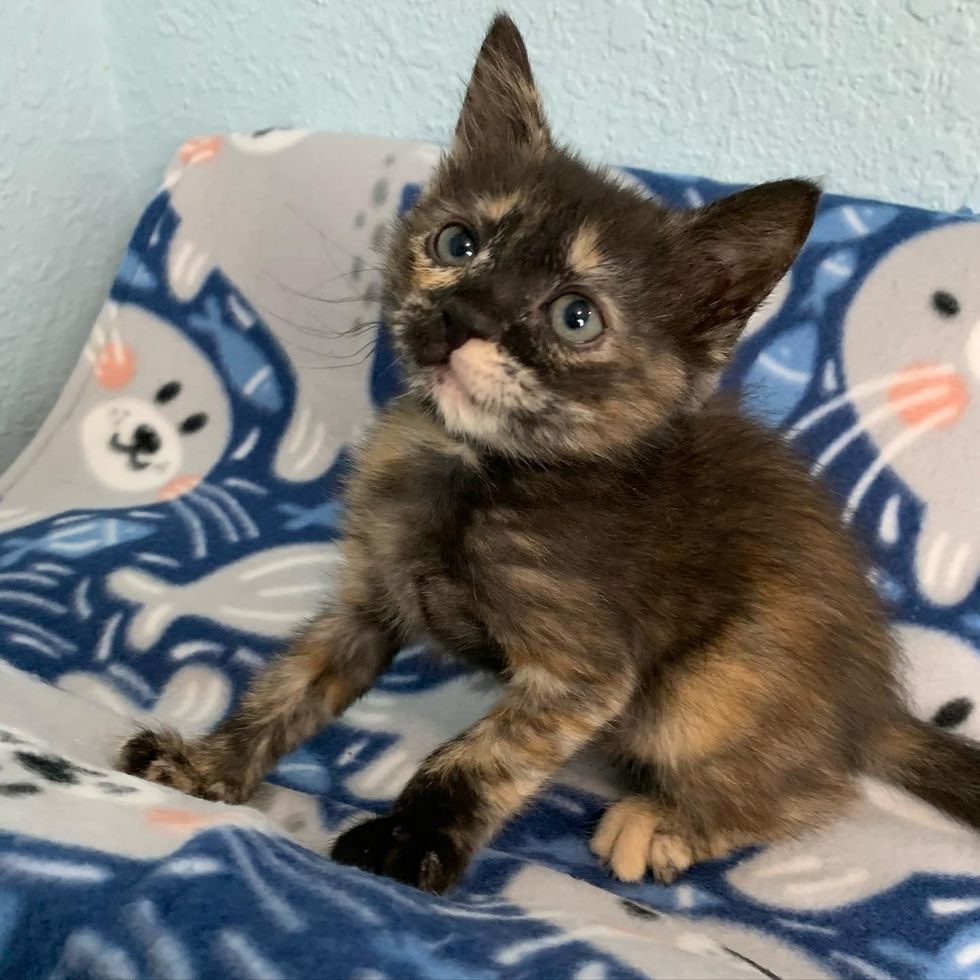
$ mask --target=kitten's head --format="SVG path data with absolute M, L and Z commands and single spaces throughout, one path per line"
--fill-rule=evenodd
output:
M 386 276 L 386 311 L 411 387 L 433 406 L 449 430 L 470 441 L 510 455 L 545 459 L 610 453 L 631 444 L 682 412 L 696 410 L 710 389 L 750 314 L 787 270 L 808 233 L 818 197 L 817 187 L 802 181 L 786 181 L 749 189 L 696 211 L 670 211 L 612 177 L 587 166 L 552 142 L 521 36 L 511 20 L 498 15 L 483 42 L 468 88 L 452 146 L 415 207 L 401 221 L 390 248 Z

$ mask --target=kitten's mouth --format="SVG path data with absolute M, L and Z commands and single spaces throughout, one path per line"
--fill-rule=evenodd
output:
M 460 377 L 450 364 L 445 364 L 434 369 L 434 387 L 437 394 L 446 394 L 465 398 L 471 402 L 475 401 Z

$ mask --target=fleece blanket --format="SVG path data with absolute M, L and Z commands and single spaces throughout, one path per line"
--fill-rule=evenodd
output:
M 0 487 L 0 973 L 21 977 L 829 977 L 980 976 L 980 837 L 898 792 L 870 781 L 848 818 L 796 842 L 697 867 L 672 886 L 616 883 L 588 852 L 588 835 L 616 784 L 598 761 L 585 753 L 480 856 L 455 894 L 438 899 L 329 861 L 329 841 L 354 820 L 385 809 L 426 752 L 479 716 L 497 696 L 493 680 L 427 661 L 424 649 L 405 649 L 380 684 L 338 723 L 280 762 L 252 806 L 210 804 L 110 771 L 113 748 L 139 721 L 155 717 L 193 734 L 216 724 L 248 681 L 331 586 L 348 448 L 373 409 L 399 392 L 399 372 L 378 319 L 378 248 L 394 211 L 408 207 L 436 157 L 433 147 L 369 138 L 268 131 L 190 140 L 181 150 L 140 221 L 76 370 L 47 422 Z M 827 195 L 801 258 L 753 320 L 723 383 L 741 389 L 746 410 L 783 432 L 838 495 L 842 520 L 864 539 L 907 657 L 906 677 L 915 711 L 938 724 L 980 737 L 980 507 L 980 224 L 974 219 Z M 674 206 L 696 206 L 730 190 L 707 180 L 623 170 L 622 177 Z

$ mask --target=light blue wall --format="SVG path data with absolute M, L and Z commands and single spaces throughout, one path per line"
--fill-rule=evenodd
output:
M 0 464 L 6 464 L 37 428 L 74 363 L 86 333 L 93 320 L 137 210 L 132 175 L 120 134 L 99 0 L 0 0 L 0 353 Z
M 594 157 L 744 181 L 794 173 L 823 176 L 830 188 L 948 208 L 980 204 L 980 0 L 567 0 L 551 4 L 521 0 L 370 0 L 135 0 L 1 0 L 0 92 L 14 104 L 0 119 L 0 258 L 17 270 L 0 269 L 0 335 L 17 358 L 17 377 L 0 390 L 0 462 L 8 458 L 54 397 L 105 286 L 136 205 L 150 193 L 173 149 L 188 135 L 280 124 L 440 139 L 450 132 L 463 82 L 487 20 L 496 6 L 507 5 L 525 32 L 556 131 Z

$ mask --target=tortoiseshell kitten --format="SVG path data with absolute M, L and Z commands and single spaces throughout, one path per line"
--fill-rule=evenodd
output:
M 799 833 L 833 817 L 853 798 L 859 773 L 890 779 L 966 822 L 980 821 L 980 749 L 909 717 L 894 678 L 896 654 L 861 557 L 838 523 L 834 507 L 778 436 L 743 419 L 712 387 L 747 319 L 792 263 L 811 226 L 819 190 L 803 180 L 752 188 L 694 211 L 671 211 L 583 164 L 551 141 L 520 33 L 503 15 L 491 25 L 468 87 L 453 146 L 418 203 L 397 226 L 386 264 L 386 312 L 412 389 L 376 420 L 349 484 L 344 568 L 339 594 L 255 682 L 233 715 L 208 737 L 186 744 L 175 733 L 143 731 L 120 754 L 121 769 L 210 799 L 244 802 L 276 760 L 365 693 L 401 645 L 417 638 L 504 675 L 501 701 L 478 723 L 431 754 L 388 813 L 343 833 L 332 850 L 335 859 L 440 893 L 456 882 L 474 853 L 583 745 L 597 742 L 621 765 L 632 791 L 605 814 L 592 845 L 619 878 L 671 880 L 693 862 Z

